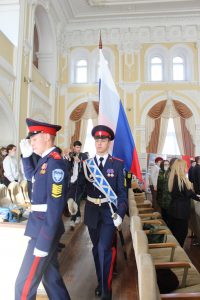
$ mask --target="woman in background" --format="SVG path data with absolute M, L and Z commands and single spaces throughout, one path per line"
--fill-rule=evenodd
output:
M 168 226 L 169 217 L 168 216 L 168 211 L 169 205 L 171 201 L 171 196 L 168 190 L 168 186 L 169 170 L 169 161 L 167 160 L 163 160 L 160 164 L 160 169 L 157 182 L 157 203 L 161 210 L 161 214 L 163 219 Z
M 188 230 L 188 221 L 190 216 L 191 202 L 191 198 L 196 199 L 194 200 L 200 201 L 200 195 L 196 195 L 191 188 L 191 183 L 186 176 L 187 170 L 187 164 L 185 160 L 180 159 L 176 159 L 172 166 L 171 171 L 169 177 L 168 187 L 171 194 L 171 200 L 168 212 L 169 214 L 169 226 L 173 234 L 181 246 L 183 246 Z
M 9 144 L 7 147 L 7 152 L 8 154 L 3 161 L 3 167 L 5 180 L 4 178 L 4 183 L 7 187 L 11 182 L 15 181 L 18 181 L 19 179 L 19 172 L 17 160 L 16 155 L 16 146 L 12 144 Z

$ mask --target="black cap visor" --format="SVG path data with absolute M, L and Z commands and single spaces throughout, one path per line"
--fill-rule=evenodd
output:
M 43 131 L 32 131 L 34 132 L 29 132 L 26 138 L 27 139 L 29 139 L 33 136 L 42 132 Z

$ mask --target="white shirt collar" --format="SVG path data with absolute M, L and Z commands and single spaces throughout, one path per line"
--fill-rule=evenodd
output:
M 49 149 L 47 149 L 44 153 L 43 152 L 41 156 L 42 158 L 46 156 L 47 155 L 57 147 L 54 146 L 52 147 Z

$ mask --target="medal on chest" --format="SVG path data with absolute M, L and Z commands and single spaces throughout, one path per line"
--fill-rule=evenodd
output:
M 107 171 L 107 177 L 114 177 L 114 169 L 107 169 L 106 173 Z
M 43 163 L 45 164 L 42 164 L 40 172 L 41 176 L 42 175 L 46 173 L 47 165 L 47 163 Z

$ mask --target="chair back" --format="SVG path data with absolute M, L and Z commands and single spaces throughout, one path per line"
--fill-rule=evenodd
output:
M 144 253 L 139 255 L 138 260 L 138 279 L 139 295 L 139 299 L 142 300 L 159 300 L 161 299 L 157 283 L 157 280 L 155 268 L 152 259 L 151 255 L 146 253 Z

